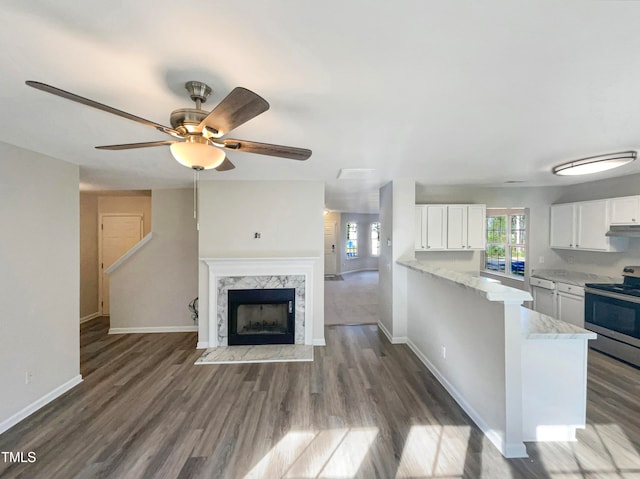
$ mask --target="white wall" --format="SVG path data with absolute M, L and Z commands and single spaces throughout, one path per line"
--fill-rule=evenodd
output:
M 381 249 L 379 276 L 380 304 L 381 311 L 380 323 L 386 335 L 391 336 L 391 341 L 400 343 L 406 341 L 407 301 L 406 295 L 407 281 L 406 268 L 395 263 L 400 259 L 411 259 L 415 258 L 414 243 L 414 226 L 415 184 L 413 180 L 396 180 L 380 188 L 380 195 Z
M 314 326 L 313 337 L 316 342 L 324 341 L 324 183 L 319 181 L 201 181 L 200 186 L 200 213 L 199 258 L 222 258 L 299 257 L 318 257 L 314 267 Z M 199 341 L 208 341 L 208 297 L 209 290 L 207 266 L 201 262 L 199 277 L 200 318 Z M 255 233 L 260 233 L 260 239 L 255 239 Z
M 77 166 L 0 142 L 0 220 L 2 227 L 0 238 L 0 382 L 0 432 L 22 418 L 31 405 L 42 399 L 45 403 L 80 380 L 79 370 L 79 170 Z M 25 374 L 28 370 L 33 373 L 32 382 L 25 385 Z
M 379 256 L 371 256 L 370 224 L 379 221 L 379 215 L 375 214 L 364 214 L 343 212 L 341 214 L 340 225 L 338 234 L 340 237 L 340 273 L 346 273 L 351 271 L 372 270 L 378 270 Z M 346 245 L 347 223 L 354 222 L 358 225 L 358 258 L 348 258 L 346 254 Z
M 160 189 L 152 192 L 152 239 L 112 273 L 110 279 L 110 313 L 111 329 L 115 331 L 122 330 L 134 332 L 138 328 L 149 328 L 161 331 L 196 329 L 187 305 L 198 295 L 198 236 L 193 215 L 193 191 L 189 189 Z
M 381 326 L 390 334 L 392 334 L 393 328 L 393 275 L 392 271 L 393 257 L 392 245 L 393 229 L 393 183 L 391 182 L 381 187 L 379 197 L 380 204 L 379 211 L 379 218 L 381 225 L 381 252 L 379 260 L 379 300 L 380 314 L 379 318 Z
M 474 421 L 482 420 L 485 424 L 479 424 L 483 430 L 491 429 L 503 439 L 506 428 L 506 398 L 504 306 L 503 302 L 489 302 L 474 290 L 419 272 L 408 270 L 408 337 L 414 350 L 418 351 L 430 364 L 456 393 L 456 400 L 474 411 Z M 442 353 L 442 347 L 446 348 L 445 358 Z
M 80 223 L 80 319 L 87 318 L 94 316 L 100 312 L 99 303 L 98 233 L 98 198 L 95 194 L 80 193 L 80 215 L 79 219 Z

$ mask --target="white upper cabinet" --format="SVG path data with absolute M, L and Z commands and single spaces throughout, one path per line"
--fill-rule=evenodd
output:
M 463 205 L 449 205 L 448 208 L 447 249 L 467 249 L 467 229 L 468 225 L 467 216 L 467 207 Z
M 608 213 L 608 200 L 600 200 L 596 201 L 581 202 L 576 205 L 577 218 L 576 243 L 576 248 L 583 249 L 605 251 L 610 251 L 610 239 L 605 235 L 609 228 Z
M 550 216 L 550 244 L 551 248 L 575 248 L 575 204 L 569 204 L 551 205 Z
M 632 196 L 628 197 L 612 198 L 610 201 L 610 220 L 611 224 L 636 224 L 640 223 L 640 196 Z
M 426 208 L 426 250 L 444 250 L 447 246 L 447 209 L 446 205 L 428 205 Z
M 550 219 L 550 248 L 573 249 L 608 252 L 623 251 L 628 243 L 624 238 L 611 238 L 606 236 L 610 223 L 610 199 L 554 205 L 551 206 Z
M 415 250 L 420 251 L 449 250 L 472 250 L 485 248 L 486 226 L 486 205 L 416 205 L 415 220 L 416 224 L 415 237 Z
M 487 223 L 486 216 L 486 205 L 469 205 L 467 216 L 468 220 L 467 237 L 467 245 L 469 249 L 476 250 L 484 250 L 486 246 L 486 227 Z

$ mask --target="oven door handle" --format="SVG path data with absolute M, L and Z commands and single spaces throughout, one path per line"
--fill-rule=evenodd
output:
M 640 304 L 640 297 L 632 296 L 601 290 L 586 287 L 585 290 L 585 294 L 590 294 L 607 297 L 623 301 L 631 302 Z

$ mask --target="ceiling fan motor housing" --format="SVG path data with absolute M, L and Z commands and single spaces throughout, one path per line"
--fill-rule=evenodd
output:
M 189 81 L 185 83 L 185 87 L 189 93 L 190 96 L 193 101 L 196 102 L 200 101 L 201 103 L 205 103 L 212 91 L 210 87 L 203 82 L 195 81 Z
M 209 112 L 201 109 L 184 108 L 175 110 L 171 113 L 170 122 L 174 129 L 182 134 L 189 133 L 193 133 L 197 132 L 197 128 Z

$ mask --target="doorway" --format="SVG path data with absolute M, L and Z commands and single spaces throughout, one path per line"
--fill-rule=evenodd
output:
M 324 228 L 324 272 L 325 276 L 335 276 L 337 273 L 337 230 L 338 224 L 334 214 L 329 213 L 325 215 Z
M 109 275 L 104 272 L 109 267 L 137 243 L 143 238 L 143 215 L 137 214 L 101 214 L 99 220 L 100 227 L 99 234 L 99 297 L 100 311 L 102 315 L 109 315 L 110 308 L 109 299 Z

